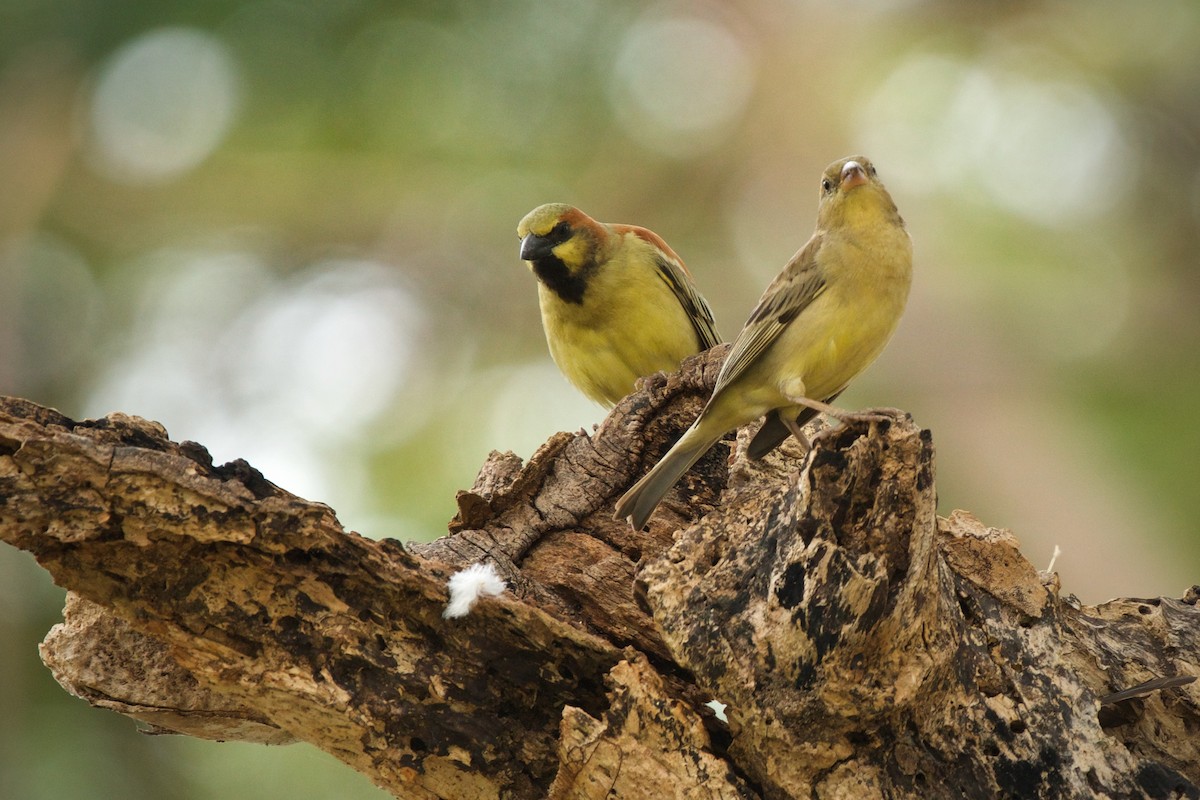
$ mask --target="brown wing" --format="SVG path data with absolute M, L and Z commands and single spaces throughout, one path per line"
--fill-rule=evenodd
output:
M 743 374 L 778 337 L 785 327 L 824 291 L 826 283 L 816 258 L 822 242 L 821 233 L 816 233 L 792 259 L 766 290 L 736 339 L 718 377 L 714 395 Z
M 625 224 L 615 224 L 610 226 L 617 234 L 631 233 L 649 243 L 658 251 L 656 255 L 656 266 L 659 275 L 672 291 L 687 314 L 700 342 L 700 350 L 706 350 L 720 343 L 721 339 L 715 328 L 715 322 L 711 309 L 692 281 L 690 273 L 681 259 L 659 235 L 644 227 Z
M 657 268 L 660 276 L 672 291 L 687 314 L 700 342 L 700 350 L 706 350 L 720 343 L 720 338 L 715 328 L 715 322 L 711 309 L 704 298 L 695 287 L 681 262 L 674 262 L 661 256 L 657 260 Z

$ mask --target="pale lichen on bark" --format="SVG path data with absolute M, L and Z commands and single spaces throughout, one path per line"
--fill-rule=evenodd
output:
M 692 358 L 677 375 L 651 377 L 593 433 L 556 434 L 528 461 L 494 452 L 471 489 L 460 493 L 449 535 L 426 545 L 371 540 L 341 529 L 331 509 L 282 492 L 242 461 L 216 467 L 199 444 L 172 442 L 159 425 L 121 414 L 79 423 L 23 400 L 0 401 L 0 538 L 31 553 L 70 594 L 65 620 L 43 643 L 43 658 L 67 690 L 161 731 L 262 742 L 311 741 L 403 798 L 558 797 L 1200 797 L 1200 691 L 1186 680 L 1200 674 L 1200 594 L 1083 606 L 1022 558 L 1015 537 L 961 512 L 937 517 L 933 438 L 899 411 L 819 435 L 809 456 L 789 445 L 761 462 L 747 462 L 732 438 L 718 445 L 669 495 L 645 532 L 612 520 L 612 503 L 692 421 L 710 390 L 724 350 Z M 442 620 L 448 576 L 479 559 L 493 562 L 512 591 L 481 602 L 462 620 Z M 728 704 L 729 723 L 716 719 L 704 703 L 712 698 Z M 1123 699 L 1111 694 L 1166 676 Z

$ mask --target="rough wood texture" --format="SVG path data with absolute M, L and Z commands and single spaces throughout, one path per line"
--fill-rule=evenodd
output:
M 0 538 L 31 553 L 71 594 L 64 618 L 43 644 L 43 658 L 67 690 L 163 731 L 265 742 L 310 741 L 404 798 L 721 798 L 1200 797 L 1200 652 L 1200 594 L 1082 606 L 1022 558 L 1013 537 L 960 512 L 937 518 L 932 437 L 899 411 L 820 435 L 810 457 L 788 448 L 756 464 L 743 460 L 733 439 L 718 445 L 671 494 L 644 533 L 612 521 L 612 502 L 689 424 L 713 383 L 723 349 L 691 359 L 679 375 L 654 377 L 617 407 L 595 434 L 557 434 L 525 465 L 510 454 L 492 454 L 471 491 L 461 493 L 449 537 L 408 547 L 343 531 L 329 509 L 282 492 L 243 462 L 214 467 L 201 445 L 171 442 L 158 424 L 122 415 L 81 423 L 23 400 L 0 400 Z M 465 619 L 442 620 L 446 580 L 455 570 L 482 559 L 494 562 L 512 591 L 481 601 Z M 704 706 L 710 698 L 728 704 L 728 725 Z

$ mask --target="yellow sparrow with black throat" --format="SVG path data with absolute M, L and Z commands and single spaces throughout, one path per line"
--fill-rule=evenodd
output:
M 720 342 L 709 306 L 695 286 L 682 260 L 656 233 L 638 226 L 598 222 L 573 206 L 555 203 L 538 206 L 519 222 L 520 254 L 537 279 L 541 316 L 551 356 L 565 377 L 588 397 L 610 408 L 633 390 L 636 379 L 660 371 L 676 370 L 683 358 L 707 349 Z

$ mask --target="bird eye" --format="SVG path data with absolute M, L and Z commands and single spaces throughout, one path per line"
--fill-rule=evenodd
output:
M 821 186 L 823 193 L 828 193 L 832 191 L 833 185 L 831 181 L 827 178 L 822 180 Z
M 569 237 L 570 233 L 570 225 L 565 221 L 559 221 L 552 229 L 550 233 L 550 237 L 563 240 Z
M 876 168 L 872 165 L 871 164 L 868 168 L 870 175 L 874 176 L 878 173 L 876 173 Z

